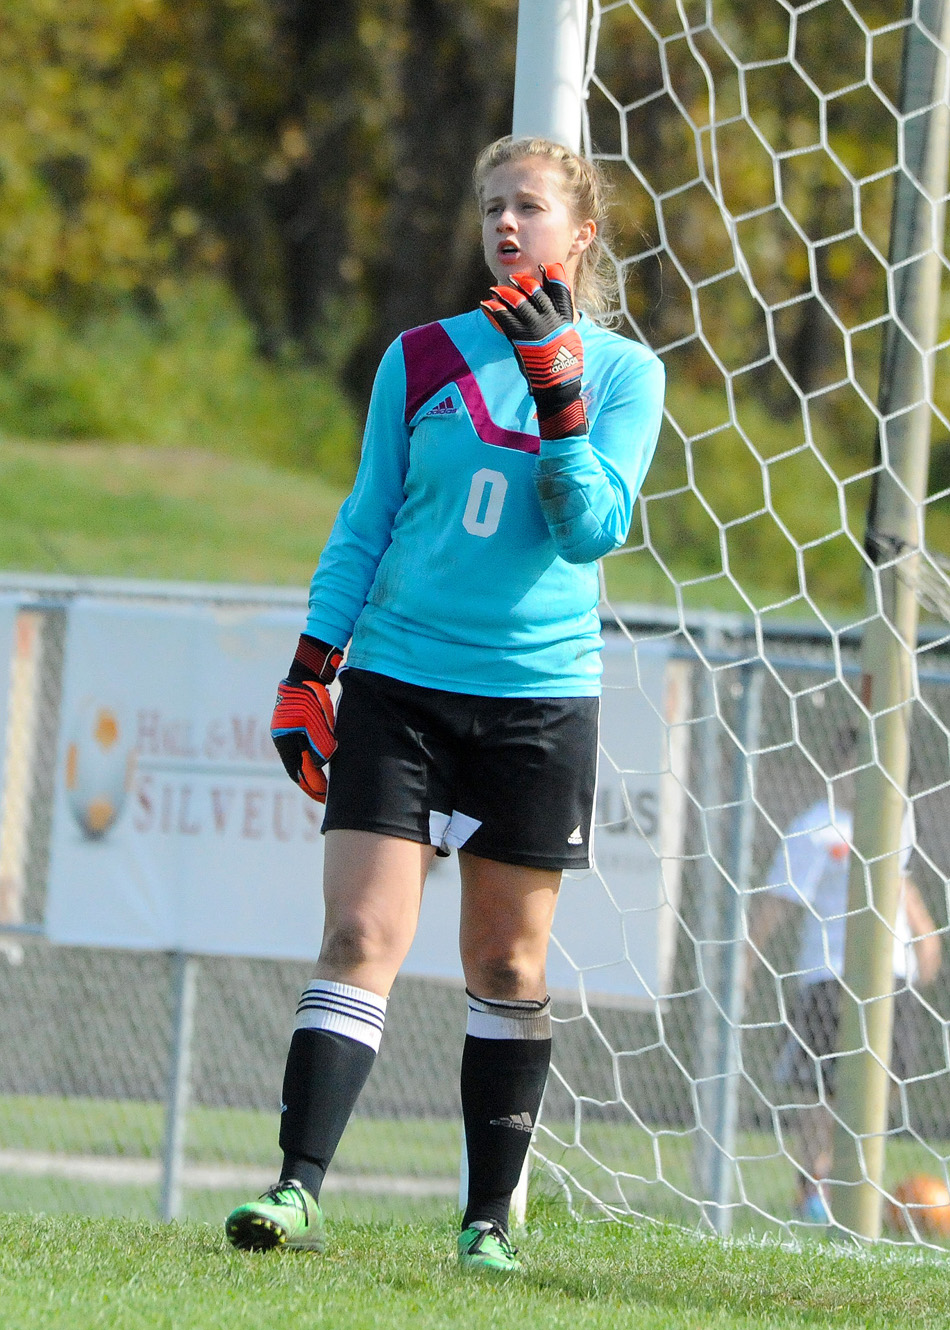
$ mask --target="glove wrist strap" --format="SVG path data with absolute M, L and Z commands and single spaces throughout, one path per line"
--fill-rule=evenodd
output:
M 579 383 L 575 383 L 534 393 L 538 417 L 540 437 L 545 440 L 554 440 L 588 433 L 589 428 Z
M 343 651 L 311 636 L 303 633 L 299 639 L 298 646 L 287 677 L 288 683 L 297 684 L 307 681 L 317 681 L 327 686 L 333 681 L 343 657 Z

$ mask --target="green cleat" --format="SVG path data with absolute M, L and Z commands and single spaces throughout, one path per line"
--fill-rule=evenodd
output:
M 498 1225 L 490 1221 L 478 1220 L 471 1224 L 460 1233 L 458 1240 L 458 1256 L 461 1269 L 505 1274 L 521 1269 L 521 1264 L 506 1232 Z
M 268 1250 L 278 1246 L 322 1252 L 325 1242 L 323 1214 L 313 1196 L 296 1180 L 284 1179 L 275 1184 L 256 1201 L 241 1205 L 231 1212 L 225 1223 L 226 1237 L 236 1247 L 243 1250 Z

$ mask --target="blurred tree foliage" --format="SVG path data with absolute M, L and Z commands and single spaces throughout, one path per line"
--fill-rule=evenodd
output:
M 515 8 L 508 0 L 333 0 L 199 0 L 184 6 L 169 0 L 69 0 L 25 0 L 4 10 L 0 35 L 0 339 L 9 354 L 50 311 L 75 323 L 124 297 L 157 313 L 165 284 L 190 269 L 225 271 L 256 327 L 260 352 L 272 357 L 291 344 L 307 357 L 333 362 L 358 397 L 364 396 L 381 349 L 403 326 L 447 313 L 474 297 L 478 264 L 469 170 L 476 151 L 510 124 Z
M 602 14 L 596 79 L 588 100 L 592 140 L 599 152 L 615 159 L 616 253 L 625 257 L 625 300 L 634 327 L 661 354 L 668 369 L 670 422 L 645 486 L 651 546 L 676 578 L 700 567 L 710 578 L 757 563 L 788 596 L 849 588 L 859 602 L 859 546 L 863 535 L 887 301 L 887 261 L 898 138 L 903 29 L 889 0 L 793 6 L 771 0 L 752 6 L 733 0 L 654 0 L 634 7 L 616 5 Z M 950 375 L 950 307 L 945 301 L 934 384 L 940 416 L 934 417 L 928 533 L 934 549 L 950 545 L 950 515 L 939 499 L 950 472 Z M 696 21 L 687 38 L 683 12 Z
M 5 8 L 0 30 L 0 252 L 0 330 L 7 345 L 23 338 L 35 316 L 52 311 L 74 322 L 130 296 L 147 311 L 159 305 L 163 283 L 184 267 L 227 264 L 245 288 L 257 287 L 258 318 L 265 324 L 276 304 L 272 290 L 278 265 L 261 184 L 285 96 L 281 46 L 274 13 L 258 0 L 237 0 L 182 6 L 166 0 L 73 0 L 65 7 L 52 0 L 27 0 Z
M 517 9 L 516 0 L 191 0 L 19 0 L 4 7 L 0 36 L 0 373 L 10 370 L 45 320 L 80 330 L 106 311 L 131 307 L 159 325 L 173 287 L 211 273 L 227 279 L 252 323 L 261 357 L 321 367 L 364 404 L 379 355 L 398 330 L 472 306 L 485 288 L 469 172 L 478 148 L 510 127 Z M 767 549 L 780 582 L 798 583 L 793 543 L 815 539 L 817 504 L 801 505 L 804 491 L 849 520 L 871 452 L 882 336 L 902 33 L 889 0 L 861 0 L 858 10 L 837 0 L 805 6 L 714 0 L 714 34 L 697 0 L 639 0 L 648 24 L 627 4 L 605 9 L 589 110 L 594 150 L 615 159 L 616 254 L 623 256 L 627 308 L 635 330 L 664 356 L 678 409 L 649 479 L 651 541 L 713 571 Z M 938 426 L 934 440 L 933 480 L 947 485 L 950 443 Z M 696 9 L 697 25 L 685 37 L 682 14 Z M 950 375 L 936 376 L 945 414 Z
M 344 0 L 331 5 L 285 0 L 282 31 L 293 52 L 294 89 L 281 130 L 282 156 L 271 161 L 272 179 L 286 260 L 291 334 L 315 356 L 325 355 L 328 335 L 342 345 L 341 376 L 357 400 L 365 400 L 382 350 L 404 328 L 453 313 L 476 302 L 486 288 L 471 181 L 472 163 L 481 146 L 510 129 L 514 69 L 516 5 L 508 0 Z
M 23 0 L 5 8 L 0 39 L 0 335 L 14 343 L 39 310 L 76 320 L 123 295 L 157 308 L 165 281 L 191 268 L 225 271 L 253 320 L 264 355 L 276 355 L 289 340 L 311 358 L 336 360 L 358 396 L 364 396 L 380 351 L 400 328 L 462 308 L 484 289 L 469 171 L 478 148 L 510 126 L 517 4 L 512 0 L 201 0 L 184 6 L 169 0 Z M 887 0 L 863 0 L 863 19 L 876 34 L 869 53 L 877 92 L 864 85 L 865 34 L 836 0 L 796 15 L 776 0 L 752 8 L 735 0 L 716 0 L 717 36 L 700 27 L 687 43 L 675 0 L 642 0 L 656 31 L 648 31 L 633 8 L 615 5 L 602 19 L 596 84 L 590 100 L 593 145 L 599 153 L 626 154 L 636 171 L 617 170 L 618 252 L 626 256 L 630 312 L 654 346 L 670 347 L 698 384 L 717 384 L 741 366 L 754 365 L 749 382 L 779 411 L 797 411 L 800 398 L 843 382 L 847 352 L 856 353 L 860 385 L 873 399 L 881 328 L 843 338 L 831 312 L 850 333 L 882 313 L 893 165 L 901 38 Z M 733 218 L 752 288 L 736 272 L 733 240 L 707 184 L 714 139 L 723 201 Z M 691 290 L 697 286 L 704 331 L 697 332 Z M 855 179 L 860 179 L 860 230 L 854 231 Z M 658 246 L 669 238 L 677 258 L 658 258 Z

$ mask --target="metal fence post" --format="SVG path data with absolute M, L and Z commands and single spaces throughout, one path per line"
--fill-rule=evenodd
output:
M 742 687 L 737 724 L 737 748 L 733 768 L 733 813 L 728 853 L 723 920 L 724 953 L 720 974 L 717 1051 L 719 1073 L 716 1081 L 715 1151 L 712 1158 L 711 1197 L 714 1227 L 723 1236 L 731 1231 L 733 1215 L 731 1207 L 741 1067 L 741 1036 L 739 1028 L 743 1012 L 746 962 L 745 900 L 751 878 L 754 842 L 754 817 L 752 799 L 754 788 L 754 764 L 760 736 L 764 672 L 760 664 L 751 661 L 741 668 Z
M 191 1067 L 198 965 L 196 957 L 177 952 L 171 956 L 171 972 L 174 1017 L 172 1054 L 166 1106 L 166 1126 L 164 1138 L 161 1213 L 163 1220 L 170 1221 L 181 1217 L 182 1178 L 187 1120 L 191 1083 Z
M 714 1228 L 717 1224 L 717 1211 L 706 1202 L 713 1193 L 713 1156 L 716 1151 L 714 1136 L 716 1117 L 716 1075 L 718 1067 L 718 1018 L 715 995 L 719 990 L 720 956 L 720 873 L 722 806 L 724 802 L 720 772 L 715 680 L 712 668 L 706 664 L 699 693 L 702 719 L 698 744 L 698 787 L 702 792 L 702 822 L 704 830 L 704 852 L 700 867 L 700 890 L 697 914 L 697 944 L 700 992 L 697 1032 L 698 1084 L 697 1098 L 701 1131 L 697 1134 L 694 1174 L 698 1195 L 703 1199 L 703 1212 Z M 714 624 L 704 627 L 702 638 L 704 654 L 708 657 L 723 650 L 723 634 Z

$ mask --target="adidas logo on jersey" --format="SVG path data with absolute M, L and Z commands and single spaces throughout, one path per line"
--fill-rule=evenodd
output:
M 451 396 L 448 396 L 433 407 L 425 414 L 428 416 L 448 416 L 457 414 L 458 408 Z
M 583 844 L 583 835 L 582 837 L 580 826 L 578 825 L 567 838 L 567 843 L 571 845 L 579 845 Z
M 530 1133 L 533 1129 L 533 1123 L 530 1114 L 526 1112 L 518 1113 L 490 1120 L 490 1125 L 500 1126 L 513 1130 Z
M 578 364 L 577 358 L 573 354 L 566 345 L 562 344 L 556 354 L 551 364 L 550 369 L 551 373 L 559 373 L 574 367 Z

